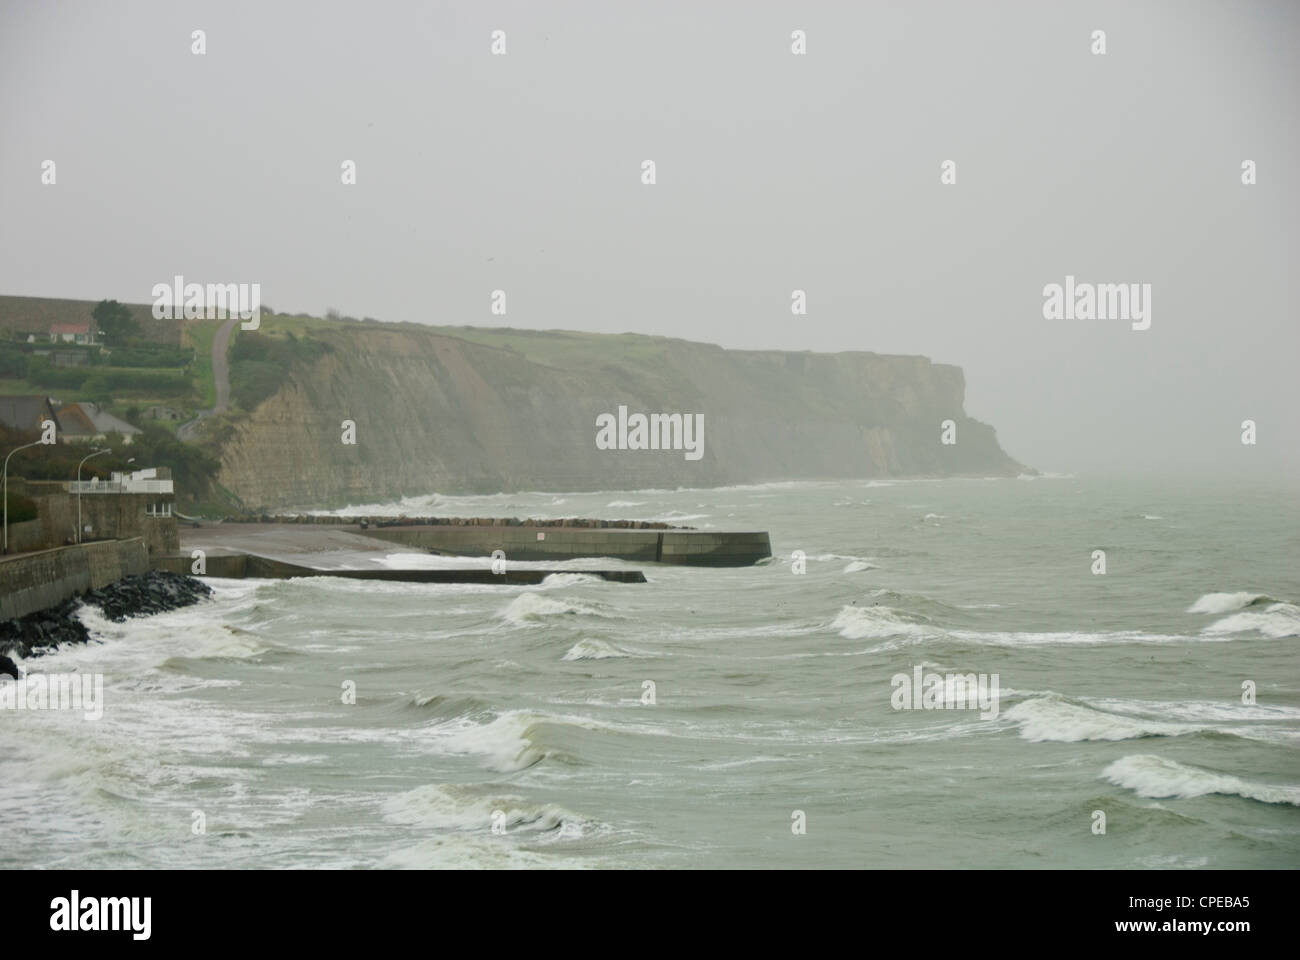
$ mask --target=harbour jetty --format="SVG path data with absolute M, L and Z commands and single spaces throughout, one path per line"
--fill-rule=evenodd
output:
M 559 572 L 591 576 L 610 581 L 629 583 L 645 583 L 644 573 L 634 570 L 522 569 L 518 568 L 494 570 L 489 568 L 447 569 L 322 568 L 296 564 L 250 554 L 216 554 L 205 559 L 203 576 L 241 579 L 246 578 L 289 579 L 308 577 L 333 577 L 347 579 L 421 583 L 473 583 L 489 585 L 518 585 L 539 584 L 548 576 Z M 155 569 L 185 574 L 193 570 L 192 559 L 182 556 L 156 558 Z
M 645 583 L 644 573 L 636 569 L 517 564 L 502 557 L 493 562 L 467 560 L 462 567 L 453 562 L 431 566 L 418 560 L 429 553 L 368 536 L 359 524 L 217 523 L 182 526 L 180 534 L 181 552 L 151 557 L 153 569 L 203 577 L 291 579 L 305 577 L 331 577 L 423 583 L 473 583 L 491 585 L 537 584 L 555 573 L 581 574 L 621 583 Z M 394 555 L 409 554 L 416 560 L 407 564 L 390 562 Z
M 544 520 L 509 518 L 471 518 L 343 517 L 332 515 L 266 516 L 204 529 L 264 527 L 287 531 L 308 529 L 344 532 L 434 554 L 470 557 L 489 557 L 499 550 L 510 561 L 550 561 L 583 558 L 608 558 L 637 563 L 662 563 L 680 565 L 734 567 L 753 565 L 771 557 L 770 536 L 762 531 L 704 531 L 652 521 L 575 518 Z

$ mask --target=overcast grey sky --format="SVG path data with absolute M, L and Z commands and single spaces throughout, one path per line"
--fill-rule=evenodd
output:
M 968 413 L 993 424 L 1010 455 L 1046 471 L 1212 470 L 1245 476 L 1300 468 L 1297 281 L 1300 5 L 1292 2 L 947 3 L 595 2 L 1 2 L 0 11 L 0 293 L 149 302 L 151 286 L 178 273 L 198 282 L 257 282 L 274 309 L 373 316 L 382 320 L 664 334 L 736 347 L 922 354 L 966 369 Z M 1070 274 L 1085 282 L 1152 284 L 1152 328 L 1134 332 L 1125 320 L 1044 320 L 1042 288 Z M 491 290 L 509 294 L 506 321 L 488 313 Z M 1258 446 L 1240 444 L 1240 422 L 1258 421 Z M 807 290 L 808 316 L 790 315 L 793 289 Z M 508 55 L 491 56 L 490 33 L 505 30 Z M 340 163 L 357 161 L 357 185 L 340 184 Z M 57 185 L 41 185 L 41 162 L 57 161 Z M 206 30 L 207 55 L 191 54 L 192 30 Z M 1242 186 L 1241 162 L 1256 161 L 1258 184 Z M 790 53 L 794 29 L 807 31 L 807 55 Z M 957 184 L 940 184 L 942 161 L 957 162 Z M 658 164 L 653 188 L 639 181 L 644 159 Z M 1090 52 L 1095 29 L 1106 31 L 1106 55 Z

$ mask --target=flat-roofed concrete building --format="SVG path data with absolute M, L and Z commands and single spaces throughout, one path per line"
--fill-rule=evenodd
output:
M 151 553 L 175 553 L 179 548 L 179 533 L 174 511 L 174 485 L 169 468 L 159 467 L 124 473 L 114 472 L 107 481 L 96 478 L 79 481 L 26 481 L 10 478 L 10 488 L 31 497 L 37 504 L 38 519 L 9 525 L 10 552 L 45 549 L 77 541 L 79 499 L 82 541 L 141 537 Z

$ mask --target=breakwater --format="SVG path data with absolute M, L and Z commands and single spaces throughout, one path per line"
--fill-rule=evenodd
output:
M 421 583 L 474 583 L 492 585 L 516 585 L 539 584 L 548 576 L 558 573 L 587 575 L 610 581 L 629 583 L 645 583 L 645 576 L 638 570 L 580 570 L 506 569 L 499 572 L 484 568 L 464 569 L 359 569 L 317 568 L 256 555 L 255 554 L 216 554 L 205 558 L 203 576 L 239 579 L 246 578 L 291 579 L 307 577 L 332 577 L 350 579 Z M 191 558 L 185 555 L 154 557 L 154 568 L 179 574 L 194 570 Z
M 641 563 L 734 567 L 753 565 L 771 556 L 769 535 L 765 532 L 718 532 L 665 528 L 619 528 L 546 525 L 428 525 L 406 524 L 359 529 L 361 535 L 431 552 L 467 556 L 490 556 L 498 550 L 508 559 L 526 561 L 560 560 L 587 557 L 603 557 Z
M 608 558 L 637 563 L 732 567 L 753 565 L 771 557 L 770 536 L 764 531 L 705 531 L 648 521 L 613 521 L 586 519 L 545 521 L 498 518 L 454 518 L 432 523 L 413 518 L 379 518 L 373 523 L 366 519 L 309 516 L 278 522 L 271 517 L 258 521 L 182 528 L 180 557 L 197 547 L 209 553 L 246 553 L 279 559 L 296 554 L 340 553 L 339 567 L 355 567 L 357 558 L 383 550 L 379 543 L 389 543 L 424 552 L 454 556 L 490 557 L 499 550 L 507 561 L 557 561 L 587 558 Z

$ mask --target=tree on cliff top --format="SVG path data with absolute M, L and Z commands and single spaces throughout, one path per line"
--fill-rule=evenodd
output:
M 140 334 L 140 325 L 128 308 L 117 301 L 104 299 L 100 301 L 91 313 L 98 329 L 108 343 L 114 345 L 125 343 L 129 339 Z

